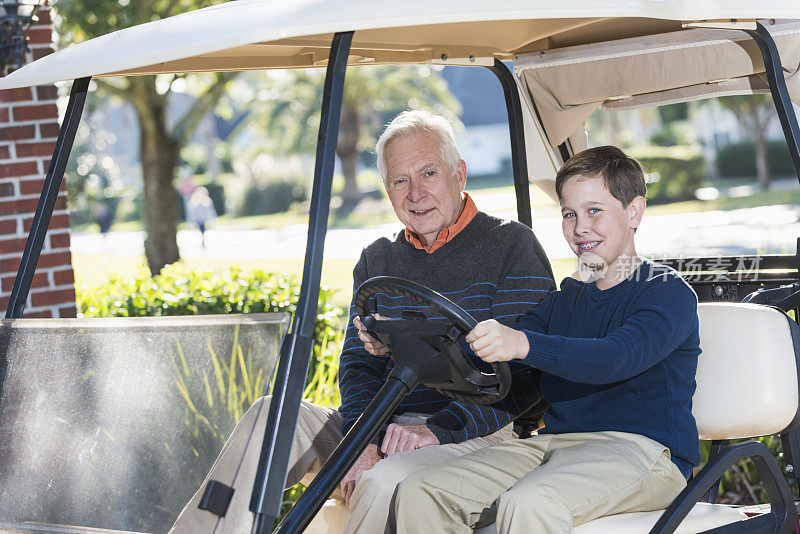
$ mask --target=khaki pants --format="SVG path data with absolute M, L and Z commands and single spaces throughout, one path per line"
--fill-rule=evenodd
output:
M 428 531 L 447 533 L 471 533 L 473 529 L 496 522 L 497 533 L 569 533 L 573 527 L 602 516 L 626 512 L 658 510 L 667 507 L 686 485 L 685 479 L 670 457 L 669 450 L 661 444 L 640 435 L 618 432 L 597 432 L 534 436 L 530 438 L 509 440 L 410 476 L 399 484 L 389 528 L 399 533 L 416 533 Z
M 181 512 L 170 532 L 176 534 L 242 534 L 251 532 L 253 516 L 248 509 L 271 397 L 264 397 L 255 402 L 236 426 L 200 488 Z M 430 446 L 385 458 L 358 478 L 350 503 L 350 518 L 344 532 L 372 533 L 384 531 L 394 490 L 401 480 L 422 468 L 436 465 L 512 437 L 510 426 L 487 437 L 474 439 L 458 444 Z M 341 414 L 337 411 L 302 401 L 291 453 L 286 485 L 290 487 L 299 482 L 310 483 L 343 438 Z M 197 507 L 209 479 L 214 479 L 233 487 L 235 491 L 225 517 L 221 518 Z M 395 417 L 394 421 L 403 424 L 422 424 L 425 416 L 404 414 Z M 338 486 L 332 497 L 342 499 Z

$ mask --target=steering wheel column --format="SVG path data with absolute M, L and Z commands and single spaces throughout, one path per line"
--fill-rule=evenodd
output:
M 505 396 L 511 384 L 511 372 L 506 364 L 493 364 L 494 374 L 481 373 L 461 350 L 457 341 L 477 324 L 474 318 L 443 296 L 419 284 L 392 277 L 375 277 L 363 283 L 356 292 L 355 299 L 357 310 L 366 328 L 388 346 L 395 365 L 384 384 L 300 498 L 276 530 L 277 534 L 299 533 L 304 530 L 377 432 L 392 415 L 402 399 L 421 382 L 459 400 L 482 404 L 496 403 Z M 443 315 L 442 319 L 409 318 L 397 319 L 375 319 L 369 312 L 367 301 L 378 293 L 399 294 L 427 305 Z

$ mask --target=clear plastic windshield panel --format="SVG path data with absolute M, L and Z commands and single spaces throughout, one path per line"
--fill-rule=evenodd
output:
M 110 319 L 0 320 L 0 352 L 7 345 L 7 371 L 0 399 L 0 529 L 27 523 L 36 530 L 50 524 L 157 533 L 167 532 L 179 512 L 197 489 L 239 417 L 264 390 L 275 369 L 281 340 L 290 319 L 285 313 L 239 315 Z

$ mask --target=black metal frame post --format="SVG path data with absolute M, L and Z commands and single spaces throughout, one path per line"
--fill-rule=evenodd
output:
M 83 110 L 91 77 L 76 79 L 72 86 L 68 105 L 48 170 L 18 271 L 14 283 L 5 317 L 10 319 L 22 317 L 24 308 L 55 204 Z
M 264 435 L 259 462 L 249 508 L 255 515 L 255 531 L 260 534 L 272 531 L 275 520 L 279 517 L 289 458 L 308 366 L 313 346 L 313 335 L 320 285 L 324 243 L 326 233 L 337 142 L 345 73 L 353 32 L 335 33 L 332 41 L 324 86 L 321 118 L 317 143 L 316 162 L 310 210 L 308 234 L 301 289 L 291 331 L 284 339 Z
M 791 158 L 799 181 L 800 179 L 800 127 L 791 102 L 786 85 L 778 50 L 772 37 L 765 27 L 758 21 L 756 30 L 745 30 L 757 43 L 761 51 L 772 96 L 789 149 Z
M 392 373 L 376 395 L 343 439 L 303 494 L 277 528 L 275 534 L 299 534 L 303 532 L 323 505 L 326 500 L 358 458 L 369 442 L 385 422 L 389 420 L 397 406 L 418 382 L 417 376 L 412 373 L 406 373 L 405 381 Z M 408 374 L 414 375 L 410 381 L 407 377 Z
M 526 150 L 521 102 L 517 86 L 512 74 L 503 62 L 495 58 L 493 66 L 486 67 L 496 75 L 502 86 L 507 110 L 512 154 L 512 165 L 517 204 L 518 220 L 529 227 L 532 227 L 532 214 L 529 187 Z

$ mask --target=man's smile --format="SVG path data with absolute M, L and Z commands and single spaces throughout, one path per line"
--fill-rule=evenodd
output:
M 587 241 L 585 242 L 580 242 L 576 243 L 579 248 L 583 250 L 589 250 L 595 247 L 601 243 L 603 241 Z
M 430 213 L 435 209 L 433 208 L 430 208 L 426 209 L 408 210 L 412 213 L 416 215 L 426 215 Z

